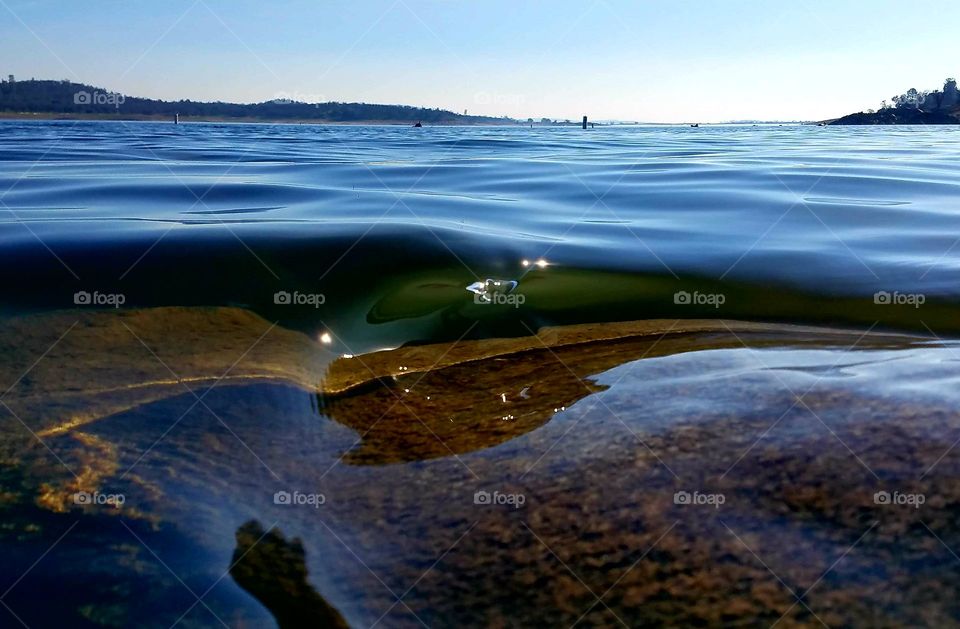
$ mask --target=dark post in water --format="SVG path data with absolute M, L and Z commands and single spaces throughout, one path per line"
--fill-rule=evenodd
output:
M 582 127 L 585 131 L 586 128 L 587 130 L 588 118 L 585 114 L 583 117 L 582 123 Z

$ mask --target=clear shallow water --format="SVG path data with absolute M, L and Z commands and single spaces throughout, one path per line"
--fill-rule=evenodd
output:
M 273 626 L 265 609 L 227 574 L 241 529 L 250 523 L 301 540 L 309 583 L 354 626 L 413 627 L 618 625 L 686 626 L 815 624 L 814 613 L 830 626 L 957 626 L 960 533 L 956 525 L 960 472 L 957 348 L 902 341 L 849 349 L 849 337 L 830 342 L 775 342 L 745 335 L 745 339 L 675 338 L 545 352 L 409 376 L 393 392 L 411 387 L 400 405 L 388 390 L 373 390 L 320 407 L 313 395 L 297 387 L 264 383 L 171 391 L 72 431 L 45 436 L 46 450 L 17 425 L 0 439 L 3 529 L 5 603 L 30 626 Z M 69 470 L 77 470 L 101 492 L 125 495 L 123 508 L 56 503 L 77 489 Z M 277 490 L 324 495 L 320 506 L 275 504 Z M 682 491 L 725 496 L 719 507 L 676 504 L 674 494 Z M 879 491 L 924 496 L 921 507 L 875 502 Z M 480 490 L 524 497 L 521 506 L 476 503 Z M 269 584 L 272 551 L 261 547 L 254 555 Z M 61 591 L 57 605 L 45 604 L 53 587 Z M 542 419 L 528 420 L 530 409 L 548 411 Z M 49 547 L 56 546 L 32 571 L 31 564 Z M 802 607 L 789 591 L 805 592 Z
M 7 121 L 0 123 L 0 246 L 4 259 L 2 304 L 13 309 L 70 307 L 75 290 L 124 293 L 127 306 L 178 305 L 242 305 L 311 331 L 330 325 L 357 352 L 381 345 L 459 336 L 480 320 L 472 335 L 489 334 L 554 322 L 695 314 L 672 302 L 676 290 L 742 293 L 725 304 L 721 314 L 799 320 L 818 316 L 921 327 L 919 312 L 890 308 L 856 314 L 853 306 L 821 308 L 824 298 L 854 298 L 870 309 L 877 290 L 923 293 L 929 302 L 954 303 L 960 296 L 956 278 L 960 255 L 960 131 L 948 128 L 736 127 L 629 127 L 589 129 L 345 127 L 274 125 Z M 541 289 L 520 312 L 463 312 L 472 295 L 460 289 L 479 278 L 522 276 L 521 260 L 543 258 L 553 265 L 536 274 Z M 399 291 L 415 302 L 437 301 L 427 288 L 438 284 L 449 287 L 432 309 L 373 314 L 378 300 Z M 276 308 L 272 296 L 278 289 L 325 294 L 322 308 Z M 646 278 L 643 285 L 585 292 L 569 275 L 583 270 L 601 286 L 608 278 Z M 783 292 L 800 299 L 787 308 Z
M 354 626 L 616 625 L 829 624 L 953 626 L 959 617 L 958 465 L 957 344 L 849 333 L 829 339 L 805 333 L 673 335 L 532 351 L 397 378 L 344 396 L 318 396 L 307 379 L 339 355 L 410 342 L 529 333 L 546 324 L 661 317 L 801 320 L 952 333 L 960 331 L 955 283 L 959 138 L 955 130 L 788 127 L 549 129 L 0 122 L 0 313 L 0 335 L 0 521 L 4 609 L 32 626 L 274 626 L 268 610 L 296 609 L 309 595 L 263 605 L 229 568 L 245 548 L 267 591 L 281 581 L 326 598 Z M 487 277 L 519 280 L 520 306 L 476 304 L 465 286 Z M 77 490 L 125 496 L 123 508 L 73 502 Z M 325 496 L 323 507 L 275 504 L 278 490 Z M 677 504 L 681 491 L 725 496 L 723 509 Z M 77 305 L 77 291 L 123 296 L 122 308 Z M 877 290 L 923 294 L 924 304 L 876 304 Z M 476 504 L 479 490 L 524 497 L 523 507 Z M 322 305 L 274 303 L 278 290 L 323 296 Z M 882 491 L 925 498 L 923 507 L 876 502 Z M 677 291 L 723 297 L 723 303 L 678 304 Z M 244 547 L 274 525 L 284 538 L 255 548 Z M 544 257 L 546 269 L 520 264 Z

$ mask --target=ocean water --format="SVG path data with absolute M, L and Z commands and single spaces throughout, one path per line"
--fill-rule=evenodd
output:
M 552 323 L 700 315 L 802 321 L 842 321 L 948 331 L 956 328 L 953 306 L 960 297 L 960 129 L 912 127 L 718 126 L 714 127 L 646 126 L 580 128 L 345 126 L 7 121 L 0 123 L 0 250 L 3 256 L 1 306 L 12 311 L 71 307 L 75 291 L 124 294 L 126 306 L 240 305 L 310 332 L 330 327 L 356 352 L 407 342 L 514 333 Z M 474 309 L 467 285 L 486 278 L 518 280 L 524 308 Z M 273 299 L 277 291 L 324 296 L 282 308 Z M 878 291 L 889 292 L 891 304 L 875 304 Z M 691 304 L 674 303 L 681 290 L 691 294 Z M 919 293 L 928 318 L 915 306 Z
M 960 446 L 960 131 L 951 128 L 758 126 L 548 128 L 344 126 L 1 121 L 0 143 L 0 627 L 264 627 L 316 625 L 331 605 L 349 626 L 960 626 Z M 545 340 L 583 333 L 542 326 L 659 319 L 643 335 L 545 347 Z M 364 382 L 346 392 L 325 387 L 343 372 Z

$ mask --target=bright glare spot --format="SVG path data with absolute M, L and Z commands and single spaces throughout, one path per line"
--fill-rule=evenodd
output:
M 502 402 L 506 403 L 507 401 L 507 399 L 505 393 L 501 393 Z
M 325 332 L 320 335 L 320 341 L 324 344 L 331 344 L 333 340 L 332 337 L 328 332 Z
M 542 259 L 538 259 L 535 263 L 540 269 L 545 268 L 548 266 L 548 262 L 544 259 L 540 258 Z
M 349 359 L 355 357 L 351 354 L 343 354 L 342 357 L 346 359 Z
M 521 264 L 522 264 L 523 267 L 528 267 L 530 264 L 529 260 L 524 259 Z

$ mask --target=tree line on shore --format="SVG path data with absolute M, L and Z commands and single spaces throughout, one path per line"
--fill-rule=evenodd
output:
M 878 110 L 871 109 L 844 116 L 828 123 L 838 125 L 902 125 L 906 124 L 945 125 L 960 124 L 960 91 L 954 78 L 947 78 L 941 90 L 921 91 L 911 88 L 902 94 L 895 95 L 888 101 L 884 100 Z
M 11 78 L 0 82 L 0 112 L 117 117 L 172 117 L 177 114 L 184 118 L 195 117 L 282 120 L 310 120 L 340 122 L 389 121 L 436 123 L 472 123 L 513 122 L 507 118 L 463 115 L 437 108 L 428 108 L 399 105 L 335 102 L 307 103 L 285 98 L 279 98 L 260 103 L 246 104 L 223 102 L 201 102 L 189 100 L 167 101 L 129 96 L 88 85 L 69 81 L 35 80 L 17 81 Z

